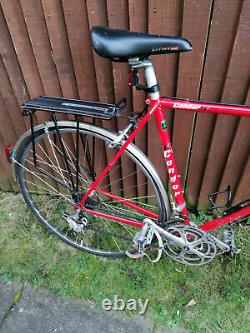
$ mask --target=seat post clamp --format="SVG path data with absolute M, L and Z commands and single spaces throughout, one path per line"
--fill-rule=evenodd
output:
M 155 85 L 150 87 L 146 87 L 140 84 L 139 85 L 138 69 L 136 68 L 132 68 L 131 72 L 130 70 L 129 72 L 128 85 L 132 87 L 134 86 L 137 89 L 135 90 L 142 91 L 142 90 L 145 91 L 147 93 L 153 93 L 158 92 L 160 91 L 160 87 L 158 83 Z

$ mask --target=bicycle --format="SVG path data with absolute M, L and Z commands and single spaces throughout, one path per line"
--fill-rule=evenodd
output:
M 160 91 L 150 56 L 175 52 L 185 52 L 193 50 L 190 42 L 182 38 L 151 35 L 112 29 L 97 26 L 91 29 L 92 46 L 99 55 L 115 61 L 128 62 L 131 68 L 129 85 L 148 94 L 143 112 L 130 114 L 128 127 L 115 133 L 81 119 L 82 116 L 95 118 L 99 122 L 121 116 L 124 111 L 126 102 L 123 98 L 118 104 L 111 104 L 53 97 L 38 97 L 22 104 L 23 115 L 30 118 L 30 130 L 22 135 L 14 147 L 6 147 L 6 156 L 12 163 L 13 172 L 19 184 L 21 193 L 32 212 L 45 227 L 65 242 L 78 249 L 102 256 L 140 258 L 145 256 L 154 262 L 158 261 L 163 253 L 182 264 L 191 265 L 201 265 L 211 262 L 219 252 L 239 252 L 235 246 L 232 228 L 224 229 L 221 238 L 211 233 L 215 229 L 247 218 L 250 214 L 249 199 L 232 206 L 230 186 L 224 192 L 212 193 L 209 197 L 212 211 L 220 215 L 198 226 L 190 220 L 175 162 L 163 109 L 169 109 L 243 116 L 250 117 L 250 106 L 215 103 L 206 103 L 184 99 L 160 97 Z M 135 137 L 154 114 L 169 177 L 172 194 L 168 193 L 158 173 L 148 158 L 132 143 Z M 46 112 L 50 114 L 51 120 L 42 124 L 34 125 L 34 117 L 37 112 Z M 215 202 L 217 195 L 226 192 L 228 197 L 224 210 L 216 206 Z M 139 83 L 138 72 L 141 68 L 145 72 L 146 88 Z M 58 114 L 67 114 L 72 120 L 58 120 Z M 122 166 L 126 160 L 126 169 Z

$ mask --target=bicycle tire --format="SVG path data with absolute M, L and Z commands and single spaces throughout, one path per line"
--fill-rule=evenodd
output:
M 15 169 L 16 175 L 20 188 L 20 190 L 28 206 L 39 221 L 50 231 L 68 244 L 80 250 L 88 252 L 92 254 L 109 257 L 121 257 L 125 256 L 126 249 L 117 251 L 97 248 L 86 245 L 69 237 L 63 232 L 53 225 L 51 221 L 41 212 L 37 206 L 37 202 L 34 202 L 34 196 L 39 195 L 37 194 L 31 193 L 27 186 L 28 182 L 25 178 L 26 167 L 25 162 L 30 163 L 28 157 L 32 150 L 32 138 L 30 132 L 21 138 L 15 153 Z M 129 159 L 140 169 L 152 186 L 157 201 L 158 213 L 158 222 L 166 221 L 170 213 L 168 198 L 161 180 L 153 166 L 146 156 L 136 147 L 131 143 L 124 152 Z M 106 147 L 113 140 L 118 136 L 118 135 L 100 127 L 85 123 L 80 123 L 80 133 L 87 136 L 96 141 L 98 139 L 102 140 Z M 49 135 L 55 135 L 56 131 L 55 124 L 52 122 L 45 125 L 40 125 L 34 128 L 35 145 L 37 146 L 42 139 Z M 76 123 L 71 121 L 58 121 L 58 128 L 61 134 L 67 134 L 74 135 L 76 132 Z M 122 209 L 116 207 L 116 210 Z

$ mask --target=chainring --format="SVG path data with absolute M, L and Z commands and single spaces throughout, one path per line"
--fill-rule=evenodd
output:
M 168 256 L 176 261 L 186 265 L 196 266 L 201 265 L 208 263 L 213 260 L 217 253 L 217 247 L 215 242 L 211 236 L 199 228 L 188 225 L 182 224 L 176 224 L 170 226 L 165 230 L 170 233 L 177 237 L 180 237 L 187 245 L 187 247 L 182 248 L 174 243 L 175 242 L 165 239 L 164 240 L 164 251 Z

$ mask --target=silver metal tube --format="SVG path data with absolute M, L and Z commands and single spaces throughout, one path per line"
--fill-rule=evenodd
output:
M 144 69 L 147 86 L 147 88 L 150 88 L 156 85 L 157 85 L 157 80 L 152 62 L 148 59 L 144 60 L 139 60 L 139 58 L 133 58 L 129 59 L 129 65 L 133 68 L 139 69 L 142 68 Z M 149 93 L 149 97 L 155 100 L 160 98 L 160 94 L 159 92 L 155 92 L 153 93 Z
M 147 64 L 144 68 L 145 76 L 147 84 L 147 87 L 151 87 L 157 85 L 157 81 L 153 65 L 150 60 L 150 64 Z M 159 92 L 155 92 L 153 93 L 149 93 L 149 97 L 152 99 L 156 100 L 159 99 L 160 95 Z
M 183 248 L 189 248 L 189 245 L 185 243 L 182 239 L 170 233 L 165 230 L 148 218 L 145 218 L 143 222 L 146 223 L 147 223 L 155 227 L 155 228 L 160 234 L 161 235 L 165 236 L 165 238 L 171 241 L 172 241 L 180 247 Z

